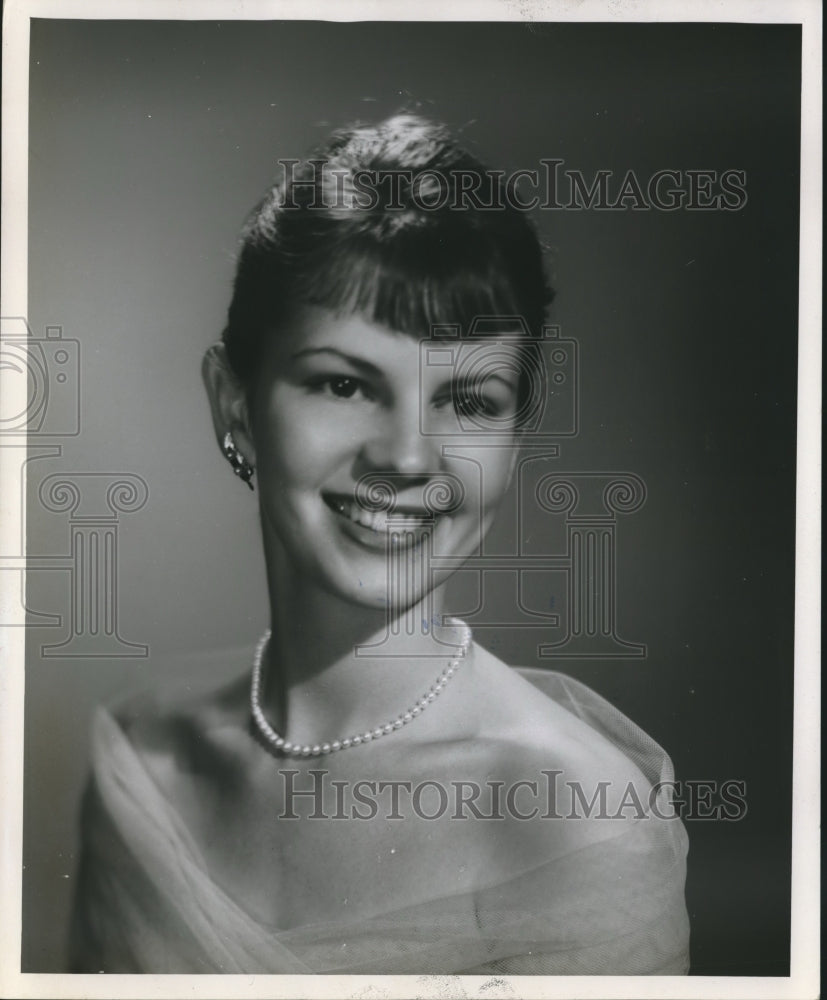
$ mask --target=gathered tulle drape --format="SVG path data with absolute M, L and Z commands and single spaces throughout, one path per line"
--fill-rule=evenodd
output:
M 200 851 L 179 814 L 158 787 L 111 713 L 99 708 L 93 727 L 93 773 L 83 807 L 83 851 L 71 938 L 72 971 L 176 973 L 373 973 L 380 974 L 493 973 L 565 975 L 580 974 L 685 974 L 688 970 L 688 921 L 684 898 L 687 839 L 681 820 L 632 816 L 615 825 L 618 834 L 521 871 L 506 881 L 471 892 L 456 893 L 361 920 L 333 920 L 286 930 L 269 927 L 251 916 L 213 881 Z M 552 672 L 526 668 L 520 672 L 537 688 L 624 752 L 652 785 L 672 781 L 672 764 L 661 748 L 620 712 L 581 683 Z M 554 765 L 543 759 L 537 769 Z

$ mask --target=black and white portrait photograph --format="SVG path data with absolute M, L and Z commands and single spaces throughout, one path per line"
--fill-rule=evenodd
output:
M 5 8 L 0 556 L 3 996 L 470 998 L 571 997 L 818 997 L 819 486 L 821 175 L 821 6 L 814 2 L 618 3 L 334 4 L 17 0 Z

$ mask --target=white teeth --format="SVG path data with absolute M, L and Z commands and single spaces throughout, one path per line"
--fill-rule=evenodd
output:
M 333 506 L 338 513 L 355 523 L 376 532 L 386 532 L 390 526 L 386 511 L 370 511 L 363 508 L 354 502 L 336 498 L 333 502 Z M 425 522 L 421 516 L 410 514 L 408 518 L 403 521 L 399 518 L 393 518 L 393 527 L 419 527 Z
M 355 523 L 377 532 L 386 530 L 387 524 L 387 517 L 383 512 L 377 511 L 368 511 L 360 508 L 354 503 L 346 513 L 350 520 Z

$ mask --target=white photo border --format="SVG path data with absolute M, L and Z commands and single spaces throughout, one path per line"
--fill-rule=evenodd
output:
M 77 19 L 230 20 L 308 19 L 339 21 L 379 20 L 482 21 L 799 23 L 803 31 L 796 536 L 794 747 L 791 976 L 787 977 L 497 977 L 496 982 L 479 976 L 103 976 L 20 973 L 21 940 L 24 658 L 25 629 L 5 627 L 0 638 L 0 787 L 4 788 L 0 851 L 0 995 L 26 997 L 359 997 L 449 997 L 602 998 L 724 997 L 751 1000 L 817 997 L 819 988 L 820 614 L 820 496 L 822 117 L 821 5 L 815 0 L 582 0 L 525 0 L 519 3 L 494 0 L 422 0 L 415 6 L 395 0 L 313 0 L 312 7 L 293 0 L 11 0 L 5 4 L 3 41 L 2 316 L 27 316 L 27 191 L 29 24 L 31 18 Z M 26 529 L 17 499 L 24 484 L 0 451 L 0 551 L 10 551 Z M 1 390 L 10 406 L 25 399 L 25 379 L 5 370 L 0 373 Z M 18 605 L 6 574 L 0 574 L 0 618 L 5 621 Z

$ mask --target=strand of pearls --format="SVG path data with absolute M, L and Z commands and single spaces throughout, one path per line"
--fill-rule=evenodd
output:
M 253 663 L 250 698 L 251 714 L 257 729 L 269 748 L 284 755 L 298 757 L 320 756 L 358 746 L 380 738 L 400 729 L 422 713 L 444 689 L 459 667 L 471 644 L 472 632 L 466 625 L 461 623 L 463 631 L 463 637 L 458 654 L 453 657 L 428 691 L 406 711 L 387 723 L 357 735 L 322 743 L 304 745 L 287 741 L 274 730 L 265 717 L 260 704 L 262 662 L 271 634 L 270 629 L 265 632 L 257 645 Z

